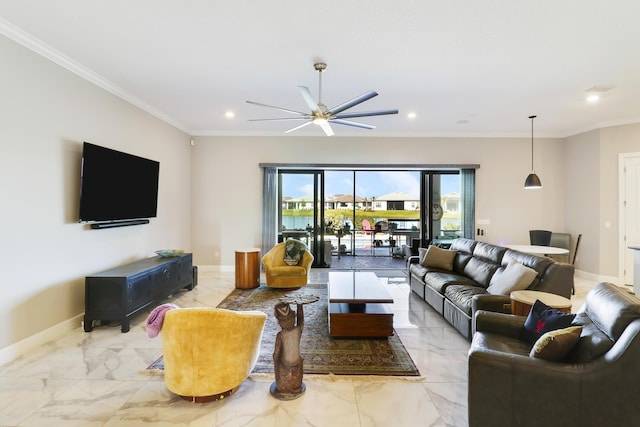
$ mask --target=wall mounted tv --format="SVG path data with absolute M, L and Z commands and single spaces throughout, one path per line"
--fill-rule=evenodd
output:
M 79 221 L 92 223 L 92 228 L 106 228 L 129 225 L 148 223 L 148 218 L 156 217 L 157 213 L 158 184 L 159 180 L 159 162 L 92 144 L 84 141 L 83 148 L 81 175 L 81 187 L 79 217 Z

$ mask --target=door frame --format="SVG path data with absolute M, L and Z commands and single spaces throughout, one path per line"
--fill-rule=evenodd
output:
M 278 191 L 277 196 L 278 200 L 277 207 L 277 222 L 279 227 L 282 223 L 282 175 L 312 175 L 314 188 L 313 193 L 313 229 L 310 237 L 309 248 L 308 248 L 313 255 L 314 259 L 312 266 L 317 267 L 325 267 L 327 263 L 325 256 L 324 248 L 325 248 L 323 227 L 324 221 L 324 204 L 325 200 L 324 193 L 324 170 L 318 169 L 280 169 L 277 171 L 278 181 Z
M 619 181 L 618 185 L 619 191 L 618 204 L 619 222 L 619 234 L 618 238 L 619 244 L 619 251 L 618 255 L 619 267 L 618 271 L 619 283 L 625 285 L 627 275 L 632 279 L 629 285 L 633 285 L 634 275 L 633 254 L 631 257 L 630 265 L 627 265 L 627 253 L 630 249 L 626 248 L 629 244 L 626 240 L 627 224 L 626 209 L 625 202 L 627 198 L 626 179 L 626 173 L 625 169 L 628 160 L 633 158 L 640 157 L 640 152 L 633 152 L 629 153 L 619 153 L 619 172 L 618 170 Z M 625 274 L 626 269 L 630 271 L 629 275 Z
M 434 192 L 434 184 L 436 176 L 440 177 L 444 175 L 458 175 L 460 179 L 460 195 L 462 195 L 462 174 L 461 170 L 440 169 L 433 169 L 429 170 L 422 170 L 420 176 L 421 190 L 421 211 L 420 215 L 421 221 L 421 247 L 427 247 L 434 241 L 436 236 L 434 235 L 435 223 L 433 211 L 434 203 L 442 204 L 442 199 L 441 189 L 438 188 L 437 198 Z M 464 231 L 464 224 L 461 210 L 460 227 Z

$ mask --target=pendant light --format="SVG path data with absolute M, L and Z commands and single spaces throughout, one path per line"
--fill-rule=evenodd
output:
M 528 117 L 531 119 L 531 173 L 527 177 L 524 184 L 524 189 L 535 189 L 542 188 L 542 185 L 540 179 L 534 171 L 533 164 L 534 153 L 533 142 L 533 121 L 537 116 L 533 115 Z

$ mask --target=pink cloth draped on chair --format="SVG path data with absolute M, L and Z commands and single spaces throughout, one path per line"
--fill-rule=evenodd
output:
M 365 235 L 370 235 L 371 237 L 371 244 L 367 246 L 364 247 L 372 250 L 373 246 L 373 240 L 375 233 L 375 229 L 370 223 L 367 219 L 363 219 L 362 222 L 362 231 L 363 231 Z
M 367 219 L 363 219 L 362 222 L 362 229 L 365 233 L 366 235 L 370 235 L 372 230 L 373 231 L 375 230 Z

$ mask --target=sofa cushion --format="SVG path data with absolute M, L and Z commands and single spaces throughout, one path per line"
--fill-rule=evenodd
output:
M 501 264 L 506 267 L 511 261 L 516 261 L 528 267 L 534 269 L 538 273 L 538 277 L 541 277 L 548 267 L 555 262 L 551 258 L 534 255 L 508 249 L 505 253 Z
M 455 251 L 443 249 L 433 245 L 431 245 L 426 252 L 425 256 L 421 263 L 424 266 L 428 268 L 435 268 L 447 271 L 452 271 L 453 267 L 453 262 L 457 252 Z
M 302 266 L 296 265 L 292 266 L 286 265 L 281 266 L 277 266 L 269 268 L 269 276 L 305 276 L 307 273 L 306 269 Z
M 447 286 L 452 285 L 456 285 L 477 286 L 477 284 L 470 279 L 464 276 L 458 275 L 454 273 L 430 271 L 424 277 L 424 282 L 442 295 Z
M 486 294 L 486 290 L 480 286 L 458 285 L 450 285 L 445 288 L 444 295 L 450 302 L 469 316 L 471 316 L 472 310 L 472 300 L 474 295 Z
M 582 312 L 577 314 L 572 323 L 575 326 L 582 326 L 582 332 L 577 344 L 571 350 L 566 359 L 569 363 L 584 363 L 592 361 L 602 356 L 613 347 L 614 341 L 610 338 L 593 323 L 586 313 Z
M 503 247 L 498 246 L 482 242 L 478 242 L 474 248 L 473 253 L 474 258 L 475 258 L 495 264 L 499 266 L 507 249 Z
M 424 248 L 420 247 L 422 248 L 418 248 L 418 264 L 422 265 L 426 256 L 428 248 Z
M 450 249 L 459 252 L 459 253 L 472 254 L 474 249 L 478 242 L 474 240 L 470 239 L 462 238 L 458 238 L 453 240 Z
M 469 261 L 472 257 L 472 256 L 473 255 L 459 252 L 458 253 L 454 259 L 453 266 L 453 271 L 458 274 L 463 275 L 464 273 L 464 269 Z
M 490 282 L 487 292 L 494 295 L 509 295 L 512 291 L 523 290 L 529 287 L 537 275 L 536 271 L 512 259 L 504 270 L 495 273 Z
M 585 301 L 585 312 L 593 322 L 610 338 L 617 341 L 630 322 L 640 317 L 640 303 L 638 299 L 632 296 L 613 284 L 607 283 L 600 283 L 589 292 Z
M 530 344 L 517 338 L 490 332 L 479 332 L 474 333 L 471 350 L 478 349 L 488 350 L 496 352 L 524 356 L 528 356 L 530 352 L 531 346 Z
M 464 269 L 464 275 L 476 282 L 484 288 L 488 287 L 490 281 L 493 275 L 498 268 L 498 265 L 472 257 L 467 263 Z
M 582 326 L 571 326 L 571 327 L 550 331 L 541 336 L 536 342 L 530 352 L 530 357 L 543 359 L 550 361 L 562 361 L 568 353 L 575 345 L 580 337 L 580 334 L 582 330 Z
M 550 307 L 538 300 L 536 300 L 531 309 L 522 329 L 521 338 L 533 345 L 539 338 L 547 332 L 558 329 L 569 327 L 575 317 L 575 314 L 568 314 L 554 308 Z
M 608 283 L 599 283 L 587 295 L 585 303 L 573 321 L 573 325 L 579 325 L 583 327 L 582 333 L 580 338 L 567 357 L 568 361 L 572 363 L 583 363 L 592 361 L 601 357 L 611 349 L 629 323 L 640 316 L 637 299 L 633 297 L 615 285 Z

